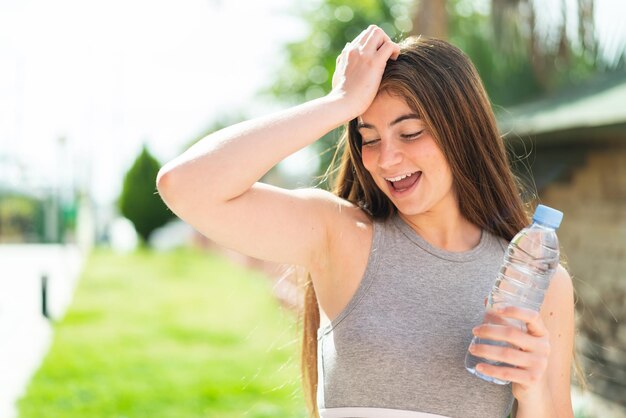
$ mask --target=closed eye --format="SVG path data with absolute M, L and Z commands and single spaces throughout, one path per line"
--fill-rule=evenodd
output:
M 399 135 L 403 138 L 407 139 L 416 138 L 420 136 L 424 131 L 424 129 L 423 129 L 419 131 L 411 134 L 405 134 Z
M 419 138 L 425 130 L 426 129 L 423 129 L 419 131 L 414 133 L 406 134 L 401 134 L 400 137 L 404 139 L 411 140 Z M 362 147 L 367 147 L 375 145 L 381 139 L 373 139 L 366 141 L 362 141 Z
M 367 141 L 363 141 L 362 144 L 363 147 L 371 146 L 378 141 L 380 140 L 378 139 L 374 139 Z

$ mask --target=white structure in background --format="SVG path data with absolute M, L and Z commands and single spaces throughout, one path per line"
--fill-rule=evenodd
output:
M 134 226 L 130 220 L 122 217 L 119 217 L 112 220 L 109 229 L 109 241 L 112 249 L 117 252 L 125 253 L 134 251 L 138 245 L 138 237 Z
M 96 228 L 94 212 L 90 200 L 87 196 L 84 195 L 79 198 L 77 211 L 77 215 L 75 237 L 76 243 L 85 255 L 88 254 L 95 244 L 96 236 Z
M 47 312 L 54 321 L 62 318 L 71 300 L 76 281 L 81 270 L 83 257 L 80 249 L 73 245 L 41 244 L 22 244 L 18 245 L 0 245 L 0 264 L 2 268 L 0 278 L 0 418 L 12 418 L 16 416 L 15 403 L 24 393 L 26 386 L 47 352 L 51 341 L 52 331 L 49 321 L 42 313 L 42 277 L 47 277 Z
M 190 244 L 193 240 L 194 236 L 196 233 L 194 229 L 184 222 L 177 218 L 155 230 L 151 235 L 149 239 L 149 243 L 152 248 L 158 251 L 166 251 Z

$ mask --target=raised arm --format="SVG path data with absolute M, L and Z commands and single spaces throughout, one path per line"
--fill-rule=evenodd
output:
M 218 243 L 255 257 L 280 262 L 286 262 L 309 266 L 312 247 L 321 245 L 325 239 L 325 228 L 320 205 L 331 198 L 320 191 L 305 189 L 292 191 L 257 182 L 263 175 L 284 158 L 313 142 L 348 119 L 342 100 L 337 97 L 323 97 L 275 114 L 234 125 L 206 137 L 160 170 L 157 182 L 159 192 L 166 203 L 177 215 L 205 235 Z
M 218 243 L 256 257 L 273 261 L 310 266 L 324 250 L 329 226 L 339 207 L 347 203 L 325 191 L 313 189 L 287 190 L 257 182 L 261 177 L 284 158 L 312 143 L 328 132 L 364 112 L 375 97 L 386 62 L 392 56 L 397 56 L 399 49 L 380 28 L 370 26 L 345 48 L 337 61 L 338 65 L 333 80 L 333 90 L 326 96 L 271 115 L 239 123 L 211 134 L 162 167 L 157 178 L 157 187 L 166 204 L 181 218 Z

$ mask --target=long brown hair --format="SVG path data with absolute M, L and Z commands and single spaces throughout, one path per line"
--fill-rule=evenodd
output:
M 442 40 L 423 37 L 410 37 L 400 42 L 401 52 L 396 61 L 389 60 L 384 71 L 379 90 L 402 98 L 422 120 L 445 156 L 452 172 L 454 188 L 462 215 L 473 224 L 509 241 L 530 222 L 520 192 L 521 184 L 512 173 L 503 140 L 499 134 L 492 108 L 477 71 L 467 56 L 458 48 Z M 361 161 L 361 137 L 357 129 L 357 120 L 353 119 L 347 124 L 326 177 L 334 173 L 333 193 L 357 205 L 375 219 L 386 219 L 396 212 L 395 206 L 376 185 Z M 319 325 L 319 312 L 316 295 L 309 275 L 305 283 L 304 299 L 302 355 L 301 366 L 305 399 L 312 416 L 317 416 L 316 396 L 317 386 L 317 329 Z

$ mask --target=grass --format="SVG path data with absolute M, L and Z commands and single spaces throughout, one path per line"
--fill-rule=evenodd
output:
M 21 417 L 95 418 L 100 417 L 303 417 L 305 412 L 298 375 L 298 339 L 293 316 L 280 308 L 271 294 L 271 283 L 261 275 L 236 266 L 214 255 L 188 250 L 161 254 L 145 251 L 127 255 L 118 255 L 106 250 L 96 250 L 89 258 L 67 315 L 56 326 L 51 349 L 18 405 Z

